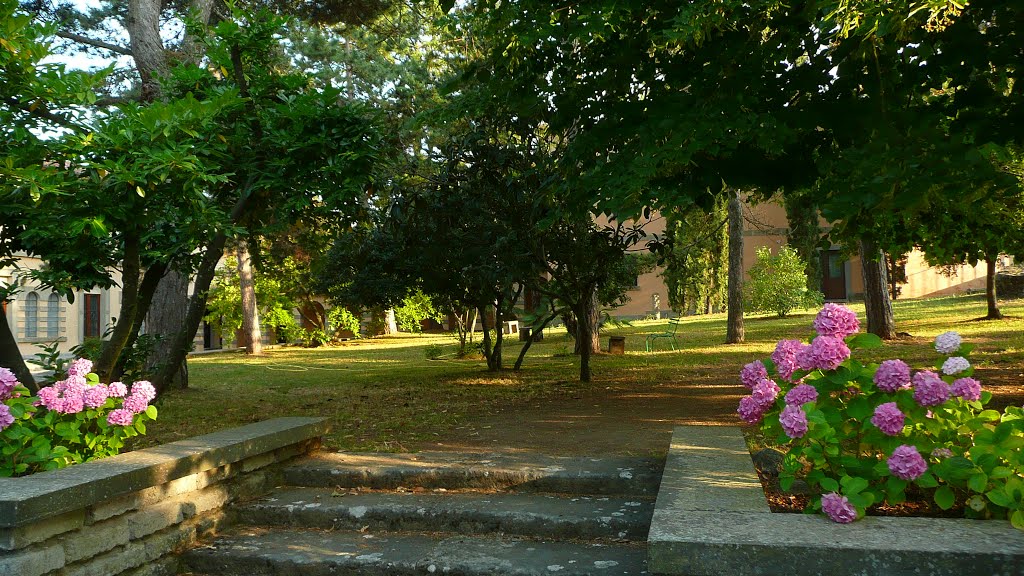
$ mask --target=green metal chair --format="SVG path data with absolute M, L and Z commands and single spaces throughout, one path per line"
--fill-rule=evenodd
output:
M 645 347 L 647 352 L 651 352 L 654 348 L 654 344 L 656 340 L 662 338 L 669 339 L 671 348 L 674 352 L 676 349 L 676 335 L 678 327 L 681 322 L 681 318 L 679 316 L 669 319 L 669 327 L 667 331 L 662 333 L 648 334 L 645 340 Z

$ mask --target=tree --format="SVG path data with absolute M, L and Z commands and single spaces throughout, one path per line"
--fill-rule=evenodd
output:
M 770 248 L 762 247 L 757 250 L 757 259 L 749 271 L 749 280 L 745 286 L 745 302 L 748 309 L 757 312 L 773 312 L 780 318 L 788 315 L 793 309 L 820 306 L 823 300 L 822 293 L 808 290 L 804 263 L 799 257 L 794 249 L 788 246 L 781 246 L 776 254 L 772 254 Z
M 729 236 L 727 209 L 729 198 L 722 196 L 716 200 L 711 211 L 706 211 L 693 205 L 684 210 L 670 210 L 665 214 L 666 222 L 665 242 L 666 246 L 664 278 L 667 286 L 669 303 L 674 310 L 704 314 L 719 311 L 725 307 L 727 300 L 727 291 Z
M 745 334 L 743 322 L 743 296 L 742 287 L 743 265 L 743 214 L 742 203 L 739 190 L 734 190 L 730 196 L 728 206 L 728 310 L 726 343 L 742 343 L 745 339 Z

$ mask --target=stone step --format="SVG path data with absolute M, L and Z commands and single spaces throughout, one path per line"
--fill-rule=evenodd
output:
M 646 550 L 640 545 L 605 545 L 589 543 L 549 542 L 501 537 L 440 536 L 425 534 L 399 534 L 247 527 L 237 529 L 214 541 L 211 545 L 190 550 L 182 555 L 183 569 L 197 573 L 227 576 L 254 576 L 401 575 L 494 576 L 501 575 L 530 576 L 645 575 Z
M 594 458 L 586 457 L 554 457 L 532 454 L 523 456 L 503 454 L 499 455 L 424 452 L 415 454 L 339 453 L 320 453 L 300 461 L 285 470 L 285 483 L 295 486 L 388 489 L 421 487 L 425 488 L 506 490 L 529 492 L 645 496 L 656 497 L 664 463 L 663 459 L 623 457 Z
M 576 496 L 511 493 L 401 493 L 385 492 L 352 493 L 321 488 L 278 489 L 265 499 L 235 508 L 238 520 L 253 525 L 283 525 L 313 528 L 386 530 L 391 531 L 431 531 L 467 534 L 502 533 L 544 538 L 577 539 L 646 540 L 654 504 L 648 499 L 601 496 Z

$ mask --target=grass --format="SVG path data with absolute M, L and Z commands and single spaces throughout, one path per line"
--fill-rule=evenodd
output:
M 418 442 L 440 439 L 468 421 L 502 411 L 526 409 L 544 402 L 587 393 L 614 383 L 641 386 L 669 382 L 697 382 L 720 385 L 736 382 L 740 366 L 756 358 L 767 356 L 779 338 L 807 338 L 813 316 L 808 312 L 781 319 L 770 317 L 747 317 L 745 344 L 724 346 L 725 315 L 684 318 L 678 332 L 679 351 L 672 352 L 666 340 L 658 340 L 656 352 L 644 353 L 645 335 L 666 331 L 667 321 L 641 321 L 602 334 L 626 336 L 626 356 L 597 355 L 593 360 L 594 383 L 577 383 L 578 362 L 569 352 L 572 344 L 563 330 L 548 331 L 548 338 L 532 347 L 521 372 L 488 373 L 482 359 L 454 359 L 455 341 L 443 335 L 402 335 L 386 338 L 352 341 L 336 347 L 309 349 L 289 347 L 274 349 L 258 359 L 233 352 L 198 356 L 189 359 L 191 388 L 166 394 L 157 401 L 161 416 L 138 446 L 158 444 L 278 416 L 320 416 L 332 419 L 332 433 L 324 442 L 335 449 L 400 451 L 414 448 Z M 1020 402 L 1024 394 L 1024 301 L 1005 302 L 1002 311 L 1011 318 L 1000 321 L 974 321 L 985 314 L 984 298 L 976 296 L 955 296 L 934 299 L 899 301 L 895 306 L 898 330 L 910 334 L 875 352 L 874 361 L 898 356 L 917 366 L 935 363 L 931 340 L 944 330 L 956 330 L 977 347 L 972 356 L 982 383 L 997 394 L 994 403 Z M 425 351 L 429 345 L 442 345 L 447 355 L 438 360 L 426 360 Z M 505 351 L 506 363 L 511 366 L 522 344 L 513 340 Z M 863 319 L 863 304 L 852 306 Z M 735 392 L 737 401 L 743 391 L 737 384 Z

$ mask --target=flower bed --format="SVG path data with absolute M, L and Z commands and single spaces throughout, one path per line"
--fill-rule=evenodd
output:
M 856 314 L 841 305 L 827 304 L 813 321 L 816 335 L 808 345 L 796 340 L 780 340 L 770 360 L 752 362 L 743 368 L 739 379 L 752 392 L 739 403 L 738 414 L 747 424 L 760 424 L 763 434 L 788 449 L 779 481 L 786 491 L 800 475 L 814 492 L 808 511 L 820 511 L 836 522 L 848 523 L 862 517 L 873 504 L 899 505 L 905 501 L 908 488 L 924 493 L 944 510 L 961 505 L 969 518 L 1009 519 L 1014 526 L 1024 530 L 1024 409 L 1009 406 L 1003 414 L 983 408 L 991 397 L 972 376 L 973 370 L 968 357 L 971 350 L 954 331 L 939 335 L 934 344 L 941 357 L 933 370 L 914 370 L 900 359 L 869 365 L 852 358 L 855 350 L 882 346 L 880 338 L 860 332 Z

